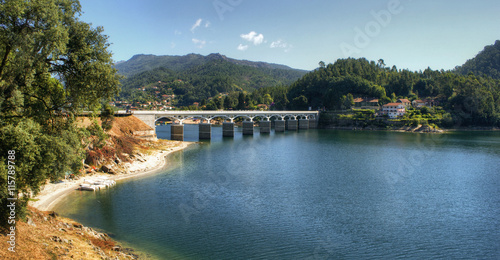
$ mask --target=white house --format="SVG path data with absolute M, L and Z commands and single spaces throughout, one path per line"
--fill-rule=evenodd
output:
M 404 104 L 402 103 L 390 103 L 385 105 L 384 105 L 381 112 L 382 115 L 388 115 L 390 119 L 391 118 L 396 118 L 402 116 L 406 113 L 406 109 Z

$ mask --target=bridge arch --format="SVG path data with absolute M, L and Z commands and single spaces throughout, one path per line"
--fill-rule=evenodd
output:
M 234 118 L 226 115 L 214 115 L 216 116 L 207 117 L 207 121 L 209 121 L 213 120 L 217 118 L 221 118 L 225 121 L 226 120 L 230 120 L 228 121 L 233 122 Z
M 234 117 L 233 120 L 237 118 L 249 119 L 247 120 L 249 121 L 254 121 L 252 120 L 256 117 L 251 117 L 247 115 L 238 115 Z
M 165 118 L 175 122 L 178 121 L 182 124 L 184 120 L 192 118 L 199 118 L 208 121 L 210 121 L 217 117 L 233 122 L 234 119 L 240 117 L 252 121 L 256 118 L 259 118 L 265 122 L 274 118 L 281 120 L 287 120 L 285 119 L 293 120 L 302 119 L 317 120 L 319 117 L 319 111 L 133 111 L 133 115 L 135 116 L 153 128 L 155 127 L 156 121 Z M 119 111 L 118 114 L 126 114 L 126 111 Z
M 173 121 L 177 120 L 175 118 L 167 116 L 160 116 L 162 117 L 158 117 L 155 119 L 155 123 L 160 120 L 163 119 L 167 119 L 173 122 Z

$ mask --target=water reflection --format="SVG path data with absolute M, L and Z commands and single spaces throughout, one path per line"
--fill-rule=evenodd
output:
M 213 138 L 188 151 L 177 153 L 170 159 L 179 165 L 158 175 L 120 183 L 114 188 L 104 193 L 75 194 L 60 210 L 62 214 L 112 233 L 120 240 L 124 240 L 163 259 L 305 259 L 370 258 L 497 258 L 500 254 L 500 176 L 499 170 L 500 133 L 454 133 L 439 135 L 378 132 L 359 132 L 314 130 L 246 136 L 237 130 L 234 138 L 222 138 L 221 128 L 214 127 L 212 131 Z M 187 137 L 196 140 L 197 131 L 190 131 Z

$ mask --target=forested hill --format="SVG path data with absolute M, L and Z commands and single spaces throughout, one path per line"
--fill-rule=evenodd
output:
M 474 58 L 469 60 L 462 66 L 456 68 L 455 70 L 458 74 L 466 75 L 471 72 L 477 75 L 485 75 L 496 79 L 500 79 L 500 40 L 497 40 L 494 45 L 487 46 Z
M 169 56 L 137 55 L 128 61 L 115 65 L 119 72 L 127 77 L 122 80 L 122 89 L 121 96 L 126 99 L 149 100 L 150 98 L 146 97 L 138 98 L 137 88 L 146 88 L 154 86 L 163 94 L 175 94 L 178 100 L 177 105 L 184 106 L 212 97 L 221 93 L 226 93 L 236 91 L 252 91 L 259 88 L 286 85 L 290 85 L 308 72 L 292 69 L 283 65 L 245 61 L 231 59 L 219 54 L 212 54 L 205 56 L 194 54 L 183 56 Z
M 295 109 L 302 109 L 307 107 L 324 108 L 334 110 L 343 108 L 347 96 L 360 97 L 371 97 L 379 99 L 380 104 L 394 102 L 401 98 L 412 100 L 423 99 L 436 101 L 447 113 L 451 123 L 463 125 L 500 125 L 500 80 L 472 75 L 459 75 L 450 71 L 434 71 L 430 69 L 418 72 L 386 67 L 382 59 L 377 62 L 364 59 L 341 59 L 334 63 L 320 68 L 307 74 L 291 86 L 287 95 Z
M 294 69 L 284 65 L 275 64 L 263 62 L 256 62 L 244 60 L 238 60 L 227 57 L 218 53 L 205 56 L 197 54 L 190 54 L 182 56 L 172 56 L 164 55 L 166 56 L 147 55 L 141 54 L 133 56 L 130 60 L 118 63 L 115 66 L 121 75 L 129 76 L 161 67 L 178 72 L 198 66 L 202 65 L 208 62 L 216 60 L 222 60 L 233 64 L 246 66 L 263 69 L 279 69 L 289 71 L 291 76 L 303 76 L 308 71 Z

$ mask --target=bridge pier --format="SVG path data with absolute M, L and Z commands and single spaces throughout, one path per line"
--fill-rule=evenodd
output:
M 207 123 L 200 123 L 199 126 L 199 138 L 200 140 L 205 139 L 209 140 L 210 138 L 211 140 L 211 124 Z
M 243 135 L 253 135 L 254 131 L 254 122 L 252 121 L 243 121 Z
M 318 127 L 318 123 L 316 119 L 310 119 L 309 122 L 309 128 L 312 129 L 317 129 Z
M 133 111 L 132 115 L 138 118 L 154 130 L 156 129 L 155 123 L 157 119 L 163 118 L 167 118 L 172 121 L 181 123 L 185 120 L 195 118 L 209 122 L 215 118 L 226 118 L 228 122 L 223 123 L 223 136 L 228 137 L 234 137 L 234 119 L 240 117 L 248 119 L 259 118 L 267 121 L 261 121 L 260 125 L 262 133 L 270 132 L 274 124 L 275 132 L 283 132 L 287 130 L 294 131 L 300 129 L 317 128 L 319 117 L 319 111 Z M 172 124 L 172 140 L 182 140 L 184 136 L 183 131 L 183 126 L 179 124 Z M 211 126 L 207 124 L 204 126 L 200 123 L 200 139 L 211 139 Z M 244 129 L 245 134 L 253 134 L 254 130 L 250 125 L 254 122 L 246 122 Z M 129 114 L 129 111 L 118 111 L 118 114 Z M 269 119 L 274 117 L 279 120 L 270 122 Z M 297 119 L 301 119 L 300 123 Z
M 172 124 L 171 127 L 171 140 L 182 141 L 184 140 L 183 136 L 184 138 L 183 132 L 184 126 L 179 124 Z
M 224 122 L 223 125 L 223 137 L 234 137 L 234 123 Z
M 287 122 L 286 129 L 292 131 L 297 131 L 298 129 L 298 121 L 296 120 L 287 120 Z
M 299 129 L 304 130 L 310 129 L 309 128 L 309 120 L 307 119 L 300 119 L 299 122 Z
M 271 121 L 260 121 L 259 123 L 260 129 L 260 133 L 270 133 L 271 131 Z
M 285 132 L 285 127 L 286 123 L 285 120 L 276 120 L 275 123 L 275 132 Z

